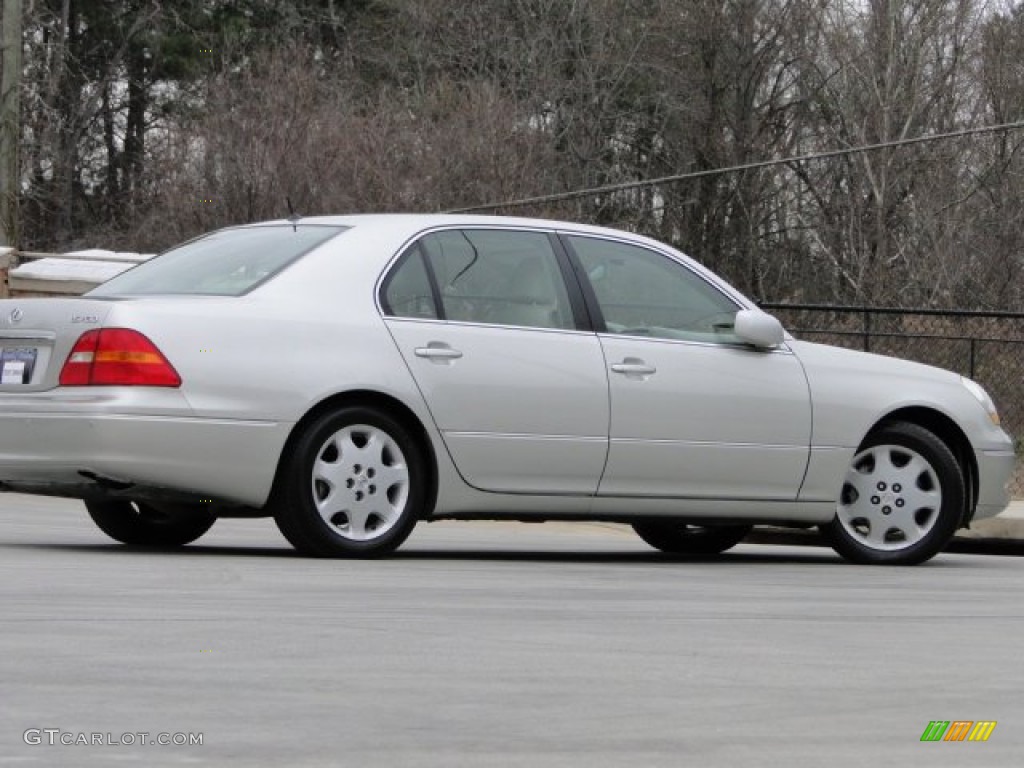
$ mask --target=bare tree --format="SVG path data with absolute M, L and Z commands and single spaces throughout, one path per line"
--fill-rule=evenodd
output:
M 1018 119 L 1024 104 L 1023 15 L 986 0 L 491 0 L 453 6 L 444 0 L 270 2 L 266 0 L 115 0 L 34 0 L 28 11 L 23 165 L 28 241 L 38 247 L 85 241 L 153 249 L 211 227 L 286 214 L 288 200 L 303 213 L 368 210 L 437 210 L 694 171 L 706 174 L 693 181 L 593 196 L 513 211 L 578 219 L 642 231 L 683 248 L 759 298 L 894 304 L 1022 306 L 1020 140 L 1015 134 L 924 144 L 726 173 L 715 169 Z
M 823 45 L 807 76 L 814 92 L 815 145 L 821 148 L 871 145 L 968 126 L 976 118 L 969 60 L 978 40 L 979 16 L 970 0 L 872 0 L 863 4 L 835 3 L 822 18 Z M 947 226 L 958 196 L 969 195 L 969 179 L 957 157 L 962 148 L 954 144 L 932 144 L 855 153 L 815 168 L 800 168 L 807 204 L 801 213 L 811 225 L 815 245 L 813 255 L 834 289 L 833 298 L 868 303 L 945 302 L 956 277 L 950 270 L 957 247 L 957 228 Z

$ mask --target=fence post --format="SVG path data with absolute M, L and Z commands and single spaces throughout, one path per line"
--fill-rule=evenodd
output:
M 976 359 L 976 337 L 970 337 L 969 354 L 969 378 L 974 379 L 975 375 Z
M 864 343 L 863 345 L 864 351 L 870 351 L 870 340 L 871 320 L 870 322 L 871 314 L 869 309 L 865 309 L 864 314 L 864 322 L 863 339 Z

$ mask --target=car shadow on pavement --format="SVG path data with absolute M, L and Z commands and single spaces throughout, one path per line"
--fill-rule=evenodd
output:
M 402 561 L 455 561 L 520 562 L 672 565 L 689 564 L 724 564 L 767 563 L 790 564 L 796 563 L 837 565 L 843 562 L 829 551 L 792 550 L 764 552 L 741 551 L 712 556 L 687 556 L 641 551 L 549 549 L 537 550 L 515 549 L 486 549 L 453 546 L 449 549 L 432 546 L 405 549 L 383 557 L 367 559 L 375 562 Z M 291 558 L 314 561 L 318 559 L 305 557 L 286 545 L 280 547 L 207 545 L 197 544 L 172 548 L 145 547 L 100 543 L 66 543 L 0 542 L 0 549 L 13 549 L 92 554 L 107 556 L 186 557 L 208 557 Z M 324 563 L 333 562 L 328 558 L 321 558 Z
M 400 551 L 390 557 L 401 560 L 477 561 L 603 563 L 633 563 L 674 565 L 683 564 L 737 564 L 751 562 L 822 563 L 837 562 L 836 558 L 825 553 L 797 552 L 774 552 L 770 553 L 732 552 L 719 555 L 671 555 L 657 552 L 629 551 L 576 551 L 564 549 L 554 550 L 534 550 L 454 549 L 420 548 Z
M 173 556 L 193 556 L 197 555 L 210 556 L 280 557 L 302 558 L 299 554 L 285 545 L 279 548 L 271 547 L 242 547 L 193 545 L 184 547 L 146 547 L 122 545 L 114 543 L 106 544 L 64 544 L 58 543 L 6 542 L 0 544 L 0 549 L 31 549 L 43 551 L 56 551 L 103 554 L 107 556 L 118 555 Z
M 513 548 L 503 549 L 453 545 L 449 547 L 414 545 L 382 557 L 350 560 L 357 561 L 452 561 L 572 563 L 672 565 L 689 564 L 725 565 L 754 564 L 803 564 L 862 567 L 842 560 L 828 548 L 808 542 L 775 545 L 771 550 L 747 546 L 718 555 L 673 555 L 651 551 L 602 549 L 533 549 Z M 28 549 L 41 551 L 91 553 L 107 556 L 272 558 L 293 558 L 299 560 L 332 562 L 332 558 L 311 558 L 304 556 L 284 543 L 280 547 L 264 546 L 191 544 L 183 547 L 146 547 L 107 543 L 49 543 L 17 541 L 0 543 L 0 549 Z M 969 562 L 942 555 L 957 554 L 1024 556 L 1024 542 L 980 540 L 976 542 L 956 540 L 943 553 L 921 567 L 952 567 Z

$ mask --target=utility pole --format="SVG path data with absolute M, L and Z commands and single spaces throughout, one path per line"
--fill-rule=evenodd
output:
M 22 72 L 22 0 L 3 0 L 2 33 L 2 74 L 0 78 L 0 246 L 18 247 L 18 204 L 20 179 L 19 174 L 18 148 L 20 135 L 20 87 Z

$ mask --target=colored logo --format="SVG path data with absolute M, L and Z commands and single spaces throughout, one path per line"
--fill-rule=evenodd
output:
M 987 741 L 997 725 L 997 721 L 929 721 L 919 741 Z

